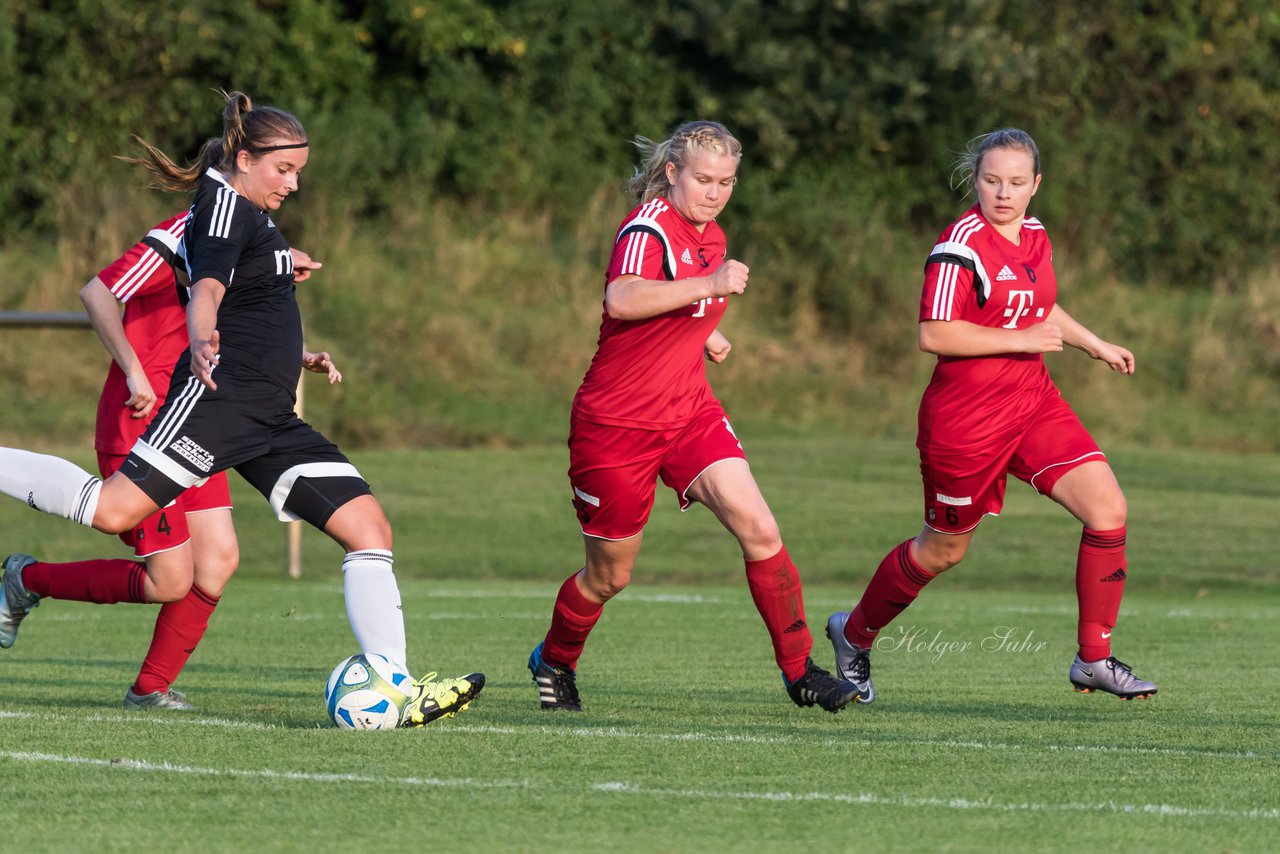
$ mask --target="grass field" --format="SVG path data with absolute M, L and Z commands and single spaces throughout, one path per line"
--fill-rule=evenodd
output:
M 154 608 L 44 602 L 0 661 L 0 806 L 6 850 L 118 850 L 159 843 L 194 850 L 289 850 L 414 845 L 435 849 L 676 851 L 803 850 L 1272 850 L 1280 832 L 1280 741 L 1275 733 L 1280 613 L 1274 521 L 1280 513 L 1280 458 L 1124 450 L 1112 454 L 1131 503 L 1131 573 L 1115 652 L 1162 686 L 1156 699 L 1131 702 L 1071 692 L 1065 674 L 1075 648 L 1071 563 L 1079 528 L 1052 505 L 1013 485 L 1004 517 L 987 521 L 967 563 L 931 586 L 898 624 L 887 629 L 874 657 L 877 703 L 833 716 L 786 701 L 730 542 L 705 513 L 680 515 L 660 496 L 636 583 L 609 607 L 579 670 L 586 715 L 543 715 L 523 661 L 546 627 L 555 588 L 580 557 L 564 493 L 562 449 L 548 449 L 360 455 L 356 461 L 382 494 L 394 521 L 413 666 L 453 674 L 482 668 L 490 682 L 470 711 L 421 731 L 343 734 L 325 723 L 320 694 L 330 667 L 354 649 L 344 615 L 334 546 L 308 536 L 303 580 L 279 577 L 282 535 L 260 499 L 238 492 L 244 569 L 226 592 L 209 634 L 178 683 L 202 709 L 197 715 L 127 716 L 118 706 L 147 644 Z M 881 554 L 916 528 L 918 496 L 909 443 L 779 439 L 748 443 L 755 467 L 805 575 L 810 623 L 849 605 Z M 4 547 L 62 559 L 121 551 L 107 539 L 7 502 L 0 509 Z M 815 658 L 829 665 L 831 649 L 819 636 Z

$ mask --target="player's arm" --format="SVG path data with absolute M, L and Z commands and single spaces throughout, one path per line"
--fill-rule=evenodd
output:
M 216 327 L 217 315 L 226 287 L 215 278 L 205 277 L 197 281 L 192 288 L 190 301 L 187 308 L 187 324 L 190 343 L 192 373 L 209 389 L 216 390 L 217 386 L 212 379 L 212 372 L 218 361 L 219 337 Z
M 132 417 L 138 419 L 147 417 L 155 405 L 156 396 L 147 376 L 145 369 L 126 336 L 117 301 L 100 277 L 95 276 L 81 290 L 79 295 L 93 328 L 107 351 L 123 372 L 131 394 L 125 405 L 134 410 Z
M 724 361 L 733 347 L 725 336 L 716 329 L 707 340 L 704 350 L 706 358 L 714 363 L 720 363 Z
M 644 279 L 637 275 L 629 274 L 619 276 L 607 284 L 605 296 L 605 310 L 611 318 L 619 320 L 641 320 L 660 315 L 705 299 L 723 297 L 744 292 L 749 272 L 747 266 L 736 260 L 728 260 L 711 275 L 673 281 Z
M 1013 330 L 987 327 L 962 320 L 922 320 L 919 324 L 919 348 L 926 352 L 943 356 L 968 357 L 1020 353 L 1039 353 L 1061 351 L 1063 347 L 1063 334 L 1058 325 L 1048 320 L 1025 328 Z
M 1063 342 L 1085 352 L 1093 358 L 1105 362 L 1112 370 L 1125 374 L 1133 374 L 1135 370 L 1135 359 L 1132 353 L 1125 348 L 1100 339 L 1097 335 L 1073 318 L 1057 303 L 1045 319 L 1060 326 Z
M 309 371 L 326 374 L 330 384 L 342 382 L 342 375 L 332 360 L 328 352 L 311 353 L 304 348 L 302 356 L 302 367 Z

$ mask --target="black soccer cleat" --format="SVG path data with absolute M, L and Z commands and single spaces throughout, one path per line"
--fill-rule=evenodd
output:
M 553 667 L 542 658 L 542 644 L 540 643 L 530 654 L 528 667 L 539 690 L 541 706 L 544 710 L 579 712 L 583 711 L 578 691 L 576 687 L 576 675 L 574 669 L 567 667 Z
M 806 660 L 806 672 L 794 682 L 787 683 L 784 676 L 783 681 L 789 696 L 796 705 L 802 707 L 817 705 L 834 714 L 860 696 L 859 687 L 848 681 L 836 677 L 816 665 L 811 658 Z

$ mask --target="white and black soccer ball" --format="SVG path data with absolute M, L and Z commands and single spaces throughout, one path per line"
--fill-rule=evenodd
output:
M 331 673 L 325 689 L 326 708 L 330 718 L 341 729 L 389 730 L 398 727 L 404 710 L 412 695 L 412 678 L 408 672 L 382 655 L 369 653 L 352 655 L 338 664 Z

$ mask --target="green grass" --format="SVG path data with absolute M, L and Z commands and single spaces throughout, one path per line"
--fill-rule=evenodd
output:
M 370 840 L 482 850 L 1078 850 L 1082 845 L 1141 850 L 1268 851 L 1280 828 L 1274 705 L 1280 618 L 1273 522 L 1280 509 L 1280 458 L 1121 449 L 1112 455 L 1130 501 L 1131 572 L 1116 652 L 1162 686 L 1156 699 L 1131 702 L 1070 692 L 1065 673 L 1074 651 L 1073 559 L 1078 528 L 1061 510 L 1014 484 L 1004 516 L 986 521 L 967 562 L 924 592 L 874 654 L 878 702 L 833 716 L 786 701 L 732 543 L 704 511 L 679 515 L 661 494 L 635 583 L 607 611 L 580 666 L 584 716 L 541 714 L 523 661 L 545 630 L 556 586 L 581 558 L 566 499 L 560 448 L 356 455 L 393 516 L 413 667 L 453 674 L 482 668 L 490 682 L 469 712 L 421 731 L 343 734 L 325 723 L 320 692 L 330 667 L 355 649 L 342 606 L 337 547 L 309 535 L 302 581 L 281 578 L 282 532 L 258 498 L 239 490 L 237 517 L 245 560 L 180 684 L 202 710 L 196 716 L 127 716 L 118 707 L 148 642 L 154 608 L 45 602 L 24 625 L 16 648 L 0 653 L 0 807 L 8 850 L 123 850 L 153 839 L 195 850 L 330 850 Z M 918 491 L 909 443 L 832 439 L 750 441 L 753 464 L 802 568 L 811 623 L 853 601 L 882 553 L 918 528 Z M 109 540 L 5 501 L 0 510 L 6 548 L 62 559 L 122 551 Z M 829 664 L 830 648 L 819 635 L 815 657 Z

